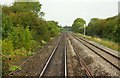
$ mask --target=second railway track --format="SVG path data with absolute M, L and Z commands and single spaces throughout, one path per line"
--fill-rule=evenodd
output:
M 72 35 L 73 37 L 79 41 L 84 45 L 94 52 L 108 62 L 114 67 L 119 70 L 120 70 L 119 64 L 120 58 L 114 55 L 113 55 L 107 51 L 89 42 L 84 39 L 79 37 L 75 35 Z

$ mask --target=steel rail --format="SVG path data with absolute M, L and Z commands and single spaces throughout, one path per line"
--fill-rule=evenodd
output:
M 91 71 L 84 61 L 84 60 L 79 58 L 80 64 L 84 69 L 85 70 L 87 75 L 89 76 L 87 77 L 93 78 L 94 78 L 94 77 Z
M 32 56 L 31 56 L 20 64 L 19 67 L 20 67 L 24 64 L 34 56 L 39 52 L 43 50 L 41 49 L 45 48 L 43 46 L 37 53 Z M 14 73 L 16 73 L 16 71 L 13 71 L 9 73 L 8 76 L 13 76 Z M 45 47 L 47 46 L 46 44 Z M 0 53 L 0 55 L 1 55 L 1 54 Z
M 67 78 L 67 47 L 66 42 L 66 38 L 65 39 L 65 71 L 64 69 L 65 74 L 65 78 Z M 66 36 L 66 35 L 65 33 L 65 38 Z
M 77 37 L 78 36 L 73 35 L 72 36 L 83 44 L 84 45 L 94 52 L 99 56 L 101 57 L 108 62 L 117 69 L 120 70 L 120 67 L 116 65 L 107 59 L 103 56 L 98 53 L 93 49 L 81 41 L 79 40 L 81 39 L 82 40 L 82 39 Z M 92 43 L 91 44 L 85 40 L 83 40 L 84 41 L 91 45 Z M 104 53 L 104 51 L 109 54 L 112 55 L 109 53 L 105 51 L 107 50 L 102 50 Z M 118 58 L 120 58 L 113 55 L 113 57 L 117 58 L 119 60 Z M 98 47 L 95 48 L 99 49 Z M 93 45 L 92 44 L 92 46 L 93 46 Z M 95 46 L 94 45 L 94 47 L 95 47 Z M 100 49 L 100 50 L 101 50 L 102 49 Z M 118 60 L 118 62 L 119 62 L 119 61 Z
M 45 72 L 51 60 L 57 49 L 63 36 L 62 34 L 62 36 L 53 50 L 50 56 L 45 64 L 45 65 L 42 70 L 40 74 L 39 73 L 39 78 L 41 78 Z
M 84 39 L 80 37 L 79 36 L 80 39 L 86 42 L 99 49 L 107 53 L 116 58 L 120 60 L 120 57 L 113 54 L 108 51 L 105 50 L 91 43 Z M 76 35 L 75 35 L 76 37 L 78 36 Z
M 76 51 L 75 53 L 76 53 L 80 64 L 84 69 L 85 70 L 88 77 L 93 78 L 94 78 L 94 77 L 91 71 L 82 58 L 81 59 L 79 55 Z

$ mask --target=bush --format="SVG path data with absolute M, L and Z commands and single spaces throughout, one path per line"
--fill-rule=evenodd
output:
M 14 49 L 12 41 L 7 39 L 4 39 L 2 42 L 2 54 L 7 55 L 9 58 L 9 55 L 13 54 Z
M 10 64 L 11 66 L 11 60 L 10 62 L 12 55 L 13 57 L 14 51 L 13 53 L 14 48 L 12 43 L 13 42 L 7 39 L 4 39 L 2 42 L 2 56 L 3 54 L 2 63 L 2 69 L 4 70 L 3 73 L 4 74 L 8 73 L 10 71 L 8 71 Z

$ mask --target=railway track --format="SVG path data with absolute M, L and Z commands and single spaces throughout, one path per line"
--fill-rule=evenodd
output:
M 67 64 L 67 46 L 66 33 L 63 33 L 57 44 L 54 49 L 53 49 L 51 54 L 47 60 L 41 72 L 40 72 L 38 77 L 41 78 L 47 76 L 61 76 L 67 78 L 68 76 L 67 71 L 68 73 Z M 93 78 L 93 76 L 90 71 L 90 70 L 85 63 L 84 60 L 81 59 L 79 55 L 77 55 L 79 60 L 80 65 L 83 67 L 86 72 L 86 74 L 90 77 L 88 78 Z M 56 60 L 57 58 L 57 62 Z M 61 49 L 63 50 L 60 50 Z
M 79 64 L 83 69 L 84 70 L 87 77 L 90 78 L 95 78 L 88 66 L 87 66 L 85 62 L 78 53 L 77 51 L 74 51 L 76 54 Z M 70 41 L 70 40 L 69 39 L 69 41 Z
M 39 78 L 41 78 L 47 76 L 61 76 L 66 78 L 68 77 L 68 73 L 67 60 L 67 41 L 66 37 L 69 35 L 65 33 L 63 33 L 59 40 L 57 44 L 52 51 L 51 55 L 48 58 L 43 68 L 42 67 L 42 71 L 40 71 L 39 76 Z M 117 56 L 113 55 L 107 51 L 89 42 L 83 38 L 77 36 L 72 34 L 73 37 L 79 41 L 84 45 L 94 52 L 108 62 L 117 69 L 120 70 L 120 68 L 118 64 L 117 60 L 120 60 L 120 58 Z M 81 67 L 83 68 L 85 72 L 88 77 L 89 78 L 94 78 L 94 77 L 91 71 L 84 61 L 77 52 L 76 50 L 75 52 L 78 59 L 78 61 Z
M 109 63 L 114 67 L 119 70 L 120 70 L 119 64 L 120 58 L 120 57 L 114 55 L 110 53 L 110 52 L 103 49 L 98 46 L 95 45 L 89 42 L 83 38 L 77 36 L 73 34 L 72 35 L 73 37 L 79 41 L 84 45 L 87 47 L 99 56 L 105 60 Z
M 41 78 L 45 76 L 65 76 L 65 78 L 67 77 L 67 60 L 66 62 L 67 58 L 67 56 L 66 49 L 67 51 L 66 45 L 66 41 L 65 36 L 67 35 L 63 34 L 61 38 L 58 42 L 54 49 L 53 50 L 50 56 L 44 66 L 40 74 L 39 73 L 39 78 Z M 64 68 L 64 72 L 63 70 Z M 63 45 L 65 46 L 62 46 Z

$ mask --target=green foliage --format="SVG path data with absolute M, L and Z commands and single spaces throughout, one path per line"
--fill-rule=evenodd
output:
M 18 69 L 19 70 L 21 70 L 21 67 L 13 65 L 14 66 L 11 66 L 9 70 L 12 71 L 14 71 Z
M 2 39 L 3 39 L 9 36 L 13 26 L 13 24 L 10 20 L 9 16 L 2 14 Z
M 74 22 L 72 26 L 72 30 L 75 32 L 80 32 L 80 28 L 81 30 L 84 26 L 84 24 L 86 24 L 85 20 L 84 20 L 81 18 L 77 18 Z
M 118 25 L 118 16 L 116 16 L 109 18 L 105 19 L 101 19 L 95 18 L 91 19 L 91 20 L 87 27 L 87 35 L 92 36 L 101 37 L 99 38 L 104 38 L 114 41 L 116 41 L 116 36 L 115 38 L 116 33 L 114 32 L 116 32 L 116 28 Z
M 2 54 L 7 55 L 8 55 L 8 58 L 10 54 L 13 54 L 14 49 L 12 41 L 7 39 L 4 39 L 2 42 Z
M 11 63 L 10 61 L 10 57 L 13 56 L 14 52 L 14 49 L 12 41 L 8 40 L 9 39 L 4 39 L 2 42 L 2 56 L 3 54 L 2 63 L 2 70 L 4 70 L 2 73 L 4 74 L 9 72 L 8 69 L 9 71 L 9 67 Z
M 114 35 L 115 41 L 118 42 L 119 45 L 118 46 L 120 47 L 120 14 L 119 12 L 118 19 L 118 25 L 115 26 L 115 29 L 113 33 Z M 120 52 L 120 48 L 119 49 Z
M 41 17 L 45 15 L 45 13 L 40 11 L 41 9 L 41 4 L 38 2 L 16 2 L 11 6 L 3 6 L 2 11 L 3 12 L 2 17 L 2 38 L 3 36 L 2 43 L 2 51 L 4 56 L 3 57 L 3 75 L 7 74 L 11 71 L 13 71 L 17 69 L 19 69 L 18 64 L 19 64 L 28 57 L 34 54 L 35 52 L 36 51 L 43 47 L 51 38 L 52 37 L 54 37 L 58 35 L 60 31 L 60 27 L 59 27 L 57 22 L 53 21 L 47 21 Z
M 26 28 L 22 30 L 20 35 L 21 41 L 20 41 L 22 45 L 23 43 L 22 48 L 23 46 L 26 50 L 30 50 L 32 45 L 32 37 L 30 33 L 30 31 L 28 27 L 26 27 Z
M 7 38 L 10 40 L 11 40 L 16 50 L 17 49 L 24 47 L 26 50 L 30 50 L 32 45 L 32 37 L 30 31 L 28 27 L 24 28 L 21 26 L 22 27 L 18 26 L 20 27 L 13 27 L 12 32 L 11 32 L 9 37 Z
M 53 21 L 49 21 L 47 22 L 48 26 L 48 30 L 50 34 L 51 37 L 53 37 L 59 34 L 60 30 L 60 29 L 57 22 Z
M 12 6 L 8 7 L 4 6 L 6 8 L 3 8 L 3 11 L 5 11 L 5 13 L 9 13 L 14 12 L 12 13 L 23 12 L 30 12 L 39 13 L 41 8 L 41 4 L 38 2 L 15 2 Z

